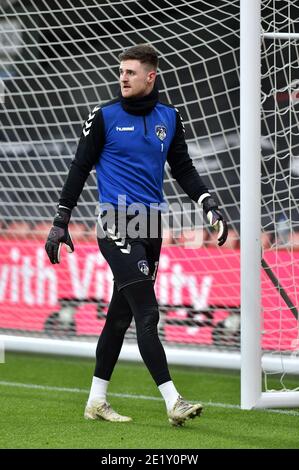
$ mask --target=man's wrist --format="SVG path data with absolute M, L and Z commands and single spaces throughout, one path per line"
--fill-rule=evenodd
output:
M 67 211 L 71 213 L 72 209 L 66 206 L 58 204 L 58 209 L 61 209 Z
M 205 214 L 208 214 L 209 211 L 218 209 L 218 205 L 216 201 L 212 198 L 210 194 L 205 193 L 205 194 L 202 195 L 198 202 L 199 202 L 201 198 L 201 203 Z
M 205 199 L 209 197 L 211 197 L 210 193 L 206 192 L 208 193 L 204 193 L 199 197 L 198 202 L 198 204 L 202 204 Z
M 63 228 L 65 228 L 68 224 L 70 220 L 71 216 L 71 209 L 65 206 L 59 205 L 58 205 L 57 209 L 57 213 L 56 213 L 53 221 L 53 225 L 56 226 Z

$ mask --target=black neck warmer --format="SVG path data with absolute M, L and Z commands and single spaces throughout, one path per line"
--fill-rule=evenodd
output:
M 159 93 L 158 89 L 155 85 L 151 93 L 145 96 L 137 98 L 124 98 L 119 91 L 119 96 L 121 104 L 124 110 L 130 114 L 137 115 L 145 115 L 150 113 L 156 105 L 158 101 L 159 97 Z

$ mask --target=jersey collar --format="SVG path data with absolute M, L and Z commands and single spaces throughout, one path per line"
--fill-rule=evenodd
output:
M 155 86 L 150 94 L 140 98 L 124 98 L 119 91 L 119 96 L 121 104 L 123 109 L 130 114 L 137 115 L 144 115 L 148 114 L 153 110 L 157 103 L 159 98 L 159 92 L 157 86 Z

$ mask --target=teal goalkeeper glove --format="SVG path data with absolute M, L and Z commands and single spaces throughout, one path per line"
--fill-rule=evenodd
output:
M 227 224 L 218 208 L 217 204 L 211 196 L 207 196 L 202 202 L 203 209 L 207 216 L 208 221 L 211 227 L 218 232 L 218 245 L 221 246 L 225 243 L 228 235 L 228 229 Z
M 71 215 L 71 210 L 65 207 L 58 206 L 58 210 L 55 216 L 53 221 L 53 225 L 50 230 L 45 246 L 45 249 L 50 260 L 52 264 L 60 263 L 60 252 L 62 243 L 64 243 L 68 252 L 72 253 L 74 251 L 74 247 L 71 236 L 68 230 L 68 225 Z

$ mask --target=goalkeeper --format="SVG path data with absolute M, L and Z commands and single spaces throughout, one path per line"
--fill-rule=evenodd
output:
M 227 225 L 217 206 L 193 165 L 185 141 L 183 124 L 178 111 L 172 105 L 161 103 L 155 82 L 157 75 L 158 55 L 151 45 L 141 44 L 132 47 L 120 54 L 120 91 L 118 97 L 101 107 L 97 106 L 92 110 L 84 124 L 77 150 L 61 192 L 57 211 L 45 247 L 50 260 L 54 264 L 60 262 L 60 247 L 63 242 L 71 253 L 74 248 L 68 228 L 72 210 L 76 205 L 90 171 L 95 165 L 101 211 L 98 224 L 98 242 L 101 252 L 109 264 L 114 276 L 114 288 L 104 327 L 98 341 L 96 352 L 96 363 L 89 396 L 84 415 L 88 419 L 100 419 L 123 422 L 132 420 L 115 412 L 106 400 L 107 388 L 121 349 L 125 333 L 134 317 L 136 326 L 138 346 L 143 360 L 165 401 L 169 422 L 174 425 L 182 425 L 187 420 L 200 415 L 202 408 L 200 403 L 190 404 L 181 397 L 171 379 L 164 350 L 158 336 L 159 309 L 154 289 L 154 283 L 159 260 L 162 239 L 161 226 L 161 212 L 158 208 L 163 206 L 163 178 L 165 161 L 169 164 L 173 176 L 188 196 L 202 206 L 210 224 L 218 231 L 218 244 L 223 246 L 227 237 Z M 134 203 L 139 203 L 139 212 L 145 233 L 136 238 L 131 237 L 128 229 L 132 217 L 126 209 Z M 120 224 L 119 219 L 109 217 L 114 210 L 117 215 L 124 215 Z M 155 222 L 155 231 L 151 226 Z

